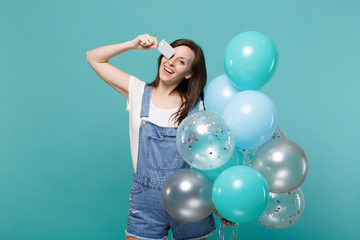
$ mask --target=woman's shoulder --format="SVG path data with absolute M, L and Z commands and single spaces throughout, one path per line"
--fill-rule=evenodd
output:
M 132 75 L 130 77 L 130 84 L 129 88 L 131 88 L 128 90 L 133 91 L 138 91 L 140 87 L 141 88 L 145 88 L 144 87 L 146 84 L 147 83 L 143 81 Z

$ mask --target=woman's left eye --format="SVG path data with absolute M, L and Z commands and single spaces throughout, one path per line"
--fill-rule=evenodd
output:
M 185 64 L 185 62 L 181 60 L 178 61 L 183 65 Z

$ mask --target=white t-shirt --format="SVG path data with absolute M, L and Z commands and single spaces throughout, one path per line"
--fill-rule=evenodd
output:
M 131 75 L 129 82 L 129 99 L 127 103 L 126 111 L 129 112 L 129 127 L 130 143 L 131 153 L 134 170 L 135 173 L 136 171 L 138 155 L 139 133 L 139 129 L 141 121 L 140 115 L 141 111 L 142 98 L 144 90 L 146 83 Z M 178 111 L 178 108 L 170 109 L 162 109 L 154 106 L 151 101 L 150 105 L 149 114 L 147 120 L 159 126 L 166 127 L 178 127 L 175 123 L 173 118 L 170 119 L 171 115 Z M 199 105 L 199 110 L 204 110 L 202 101 Z

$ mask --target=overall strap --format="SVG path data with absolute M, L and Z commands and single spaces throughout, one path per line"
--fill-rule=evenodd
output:
M 142 99 L 142 103 L 140 117 L 143 118 L 147 118 L 149 114 L 150 101 L 152 86 L 150 86 L 146 84 L 144 90 L 143 96 Z
M 144 118 L 146 119 L 149 115 L 150 103 L 152 86 L 150 86 L 146 84 L 144 90 L 144 94 L 143 92 L 141 111 L 140 116 L 143 120 Z M 199 111 L 199 105 L 201 100 L 199 97 L 194 106 L 190 111 L 189 114 Z

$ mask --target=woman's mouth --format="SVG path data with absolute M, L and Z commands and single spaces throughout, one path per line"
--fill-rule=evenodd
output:
M 168 67 L 164 66 L 164 73 L 168 75 L 175 73 L 170 69 Z

